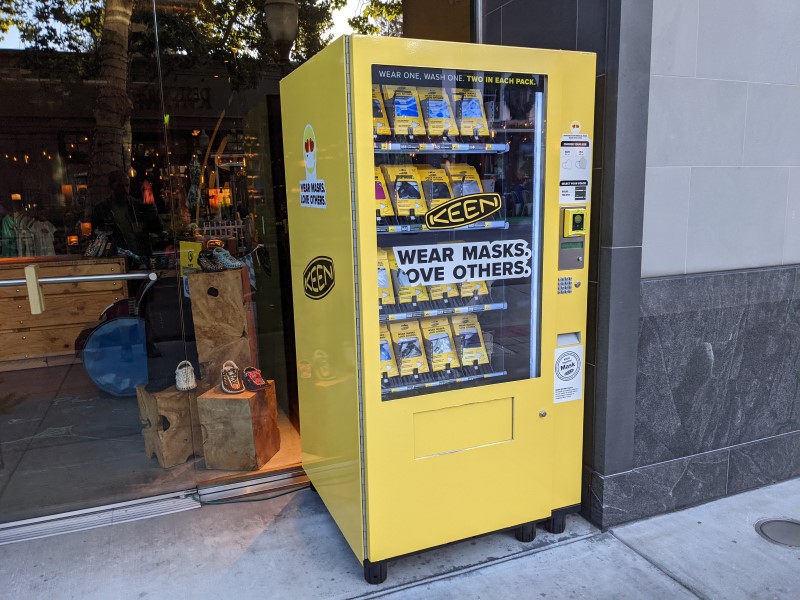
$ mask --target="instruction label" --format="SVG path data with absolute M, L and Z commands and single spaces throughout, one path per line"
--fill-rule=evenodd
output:
M 318 208 L 327 208 L 327 204 L 325 184 L 323 180 L 307 181 L 300 181 L 300 204 L 303 207 Z
M 488 280 L 530 277 L 532 252 L 527 241 L 519 239 L 488 242 L 460 243 L 394 247 L 393 251 L 397 265 L 407 279 L 404 285 L 457 283 L 473 280 Z
M 559 200 L 561 204 L 585 204 L 589 202 L 590 196 L 590 180 L 592 164 L 591 143 L 588 134 L 563 134 L 561 140 L 559 190 Z
M 555 348 L 554 402 L 557 403 L 578 400 L 582 398 L 583 345 Z

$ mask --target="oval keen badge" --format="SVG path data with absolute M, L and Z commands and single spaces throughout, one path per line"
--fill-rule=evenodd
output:
M 484 220 L 500 210 L 502 203 L 501 196 L 496 193 L 480 193 L 455 198 L 445 202 L 426 213 L 425 222 L 428 229 L 449 229 L 461 227 Z
M 304 292 L 307 297 L 313 300 L 319 300 L 325 297 L 333 288 L 335 284 L 335 275 L 334 266 L 332 258 L 325 256 L 319 256 L 312 259 L 308 264 L 303 273 L 303 280 Z

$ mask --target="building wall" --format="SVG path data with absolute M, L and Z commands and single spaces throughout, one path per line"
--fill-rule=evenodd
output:
M 645 167 L 650 69 L 650 41 L 652 26 L 652 0 L 580 0 L 557 2 L 546 0 L 487 0 L 484 4 L 485 43 L 597 52 L 596 103 L 591 214 L 592 240 L 588 273 L 589 287 L 587 326 L 584 449 L 584 512 L 602 525 L 606 507 L 599 491 L 606 479 L 634 469 L 634 440 L 641 267 L 642 213 L 644 202 Z
M 793 0 L 653 0 L 651 72 L 638 341 L 633 458 L 632 469 L 605 477 L 592 473 L 592 517 L 604 526 L 665 512 L 800 475 L 800 267 L 800 238 L 795 231 L 800 217 L 800 35 L 800 4 Z
M 653 14 L 649 120 L 642 267 L 642 277 L 705 272 L 800 263 L 800 108 L 800 2 L 793 0 L 653 0 Z
M 403 36 L 409 38 L 462 42 L 471 42 L 472 13 L 470 0 L 403 0 Z

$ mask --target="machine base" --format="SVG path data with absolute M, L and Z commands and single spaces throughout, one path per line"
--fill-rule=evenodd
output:
M 550 517 L 544 520 L 525 523 L 513 528 L 515 538 L 522 543 L 529 543 L 535 540 L 537 524 L 541 525 L 550 533 L 559 534 L 565 532 L 566 516 L 580 511 L 581 505 L 577 504 L 552 511 Z M 364 571 L 364 579 L 371 584 L 381 584 L 387 579 L 387 559 L 373 563 L 365 559 L 363 563 Z
M 515 537 L 519 542 L 528 543 L 534 541 L 536 534 L 536 522 L 534 521 L 519 526 L 513 529 Z
M 364 571 L 364 578 L 367 583 L 376 585 L 384 582 L 387 577 L 387 561 L 384 560 L 373 563 L 365 559 L 363 563 Z
M 543 526 L 549 533 L 560 534 L 565 531 L 566 522 L 566 515 L 580 512 L 581 504 L 570 506 L 552 511 L 551 517 L 543 521 Z

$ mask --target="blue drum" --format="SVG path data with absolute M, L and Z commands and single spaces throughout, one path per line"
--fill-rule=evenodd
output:
M 135 386 L 148 384 L 148 369 L 145 326 L 144 320 L 139 317 L 130 316 L 113 318 L 101 324 L 89 335 L 82 352 L 82 357 L 85 370 L 97 387 L 112 395 L 120 397 L 136 396 Z

